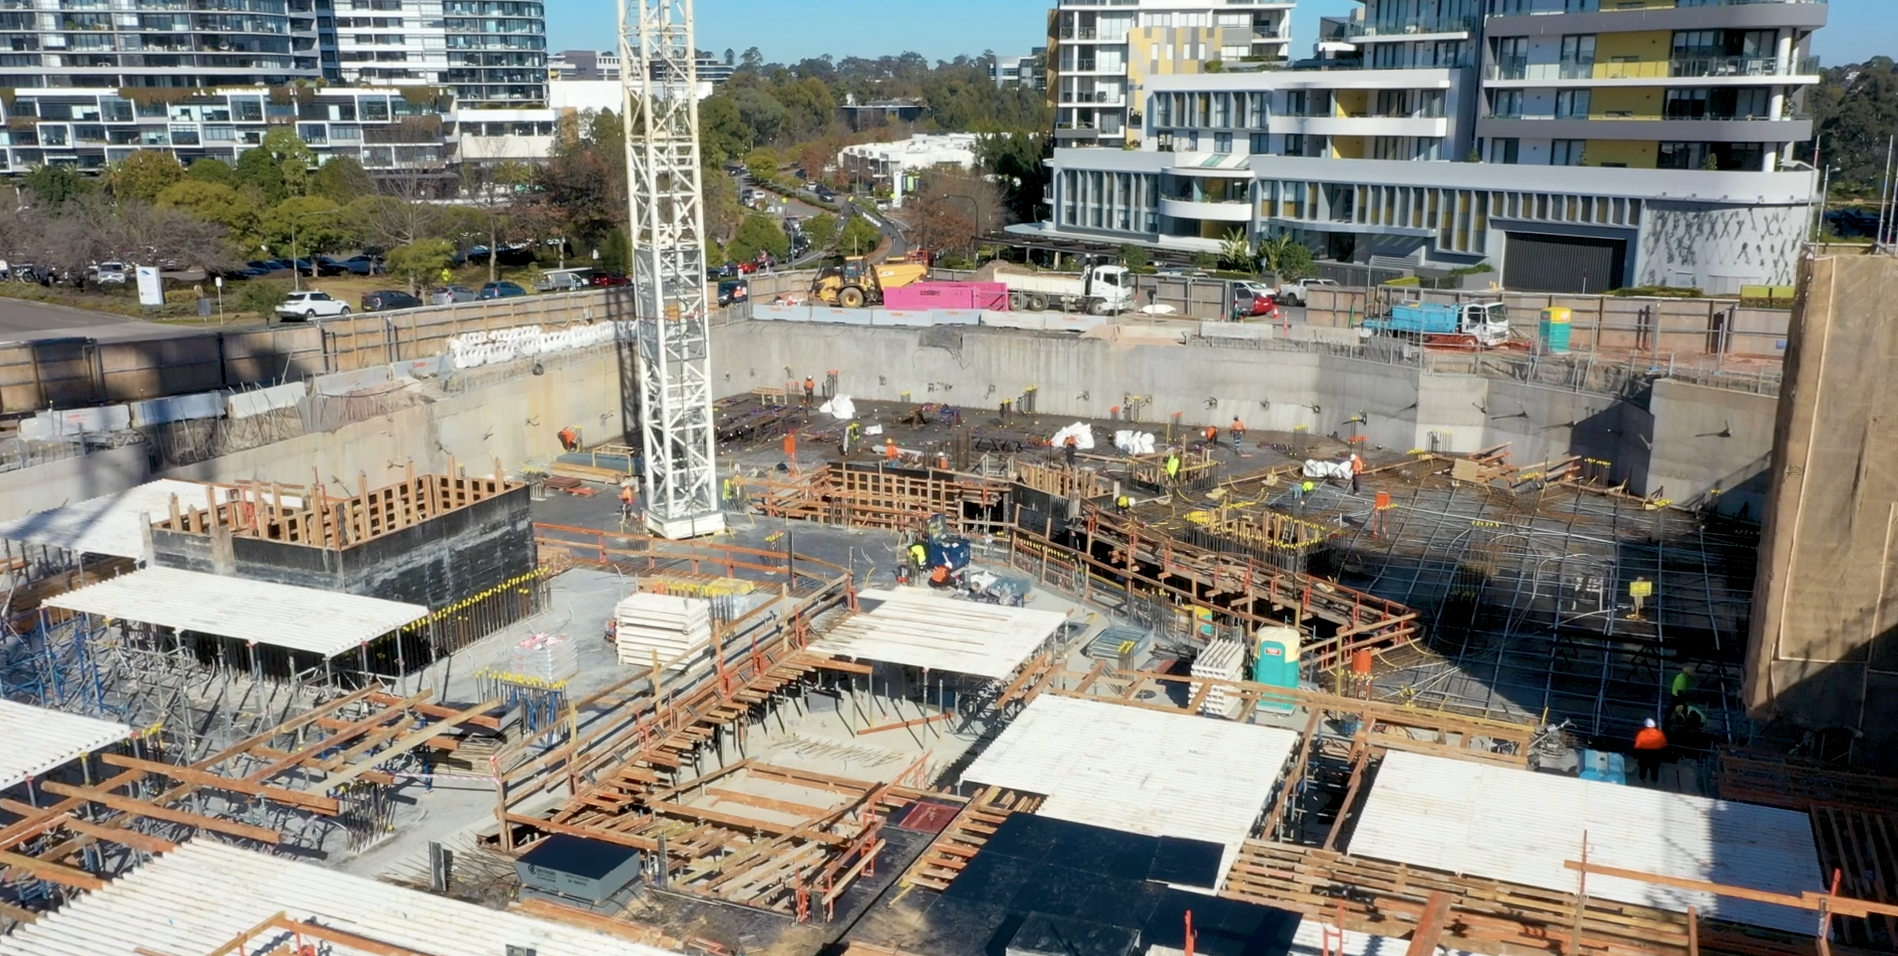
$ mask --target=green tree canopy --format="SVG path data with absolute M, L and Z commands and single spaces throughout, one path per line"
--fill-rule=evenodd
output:
M 867 255 L 880 244 L 882 237 L 881 231 L 862 216 L 853 216 L 844 224 L 838 244 L 839 250 L 847 255 Z
M 810 218 L 804 225 L 804 231 L 810 242 L 813 249 L 820 250 L 830 247 L 838 238 L 839 224 L 837 218 L 829 213 L 822 213 Z
M 347 156 L 334 156 L 325 161 L 312 178 L 310 189 L 313 195 L 322 196 L 340 204 L 347 204 L 358 197 L 375 192 L 375 184 L 358 159 Z
M 33 168 L 25 178 L 25 186 L 45 205 L 58 208 L 68 201 L 91 193 L 95 187 L 93 182 L 68 165 L 41 165 Z
M 182 209 L 203 220 L 223 226 L 232 240 L 248 258 L 258 253 L 260 212 L 258 206 L 229 185 L 188 179 L 170 185 L 157 195 L 159 205 Z
M 412 293 L 418 293 L 430 281 L 451 265 L 456 250 L 453 243 L 445 239 L 427 239 L 395 248 L 387 254 L 387 267 L 390 274 L 404 279 Z
M 237 182 L 234 168 L 230 163 L 218 158 L 206 157 L 194 161 L 186 171 L 186 178 L 195 181 L 233 185 Z
M 345 249 L 355 238 L 341 207 L 326 197 L 310 196 L 287 199 L 273 206 L 263 214 L 260 230 L 261 239 L 274 252 L 283 257 L 295 256 L 301 258 Z
M 184 178 L 185 170 L 168 150 L 147 149 L 135 151 L 110 171 L 109 180 L 114 198 L 152 203 L 163 190 Z
M 781 258 L 788 254 L 790 243 L 788 237 L 778 223 L 770 217 L 755 214 L 747 217 L 740 226 L 731 242 L 727 244 L 727 253 L 734 261 L 745 261 L 755 259 L 761 251 L 770 253 L 776 257 Z

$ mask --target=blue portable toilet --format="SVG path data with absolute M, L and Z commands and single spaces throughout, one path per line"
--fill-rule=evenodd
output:
M 1297 689 L 1300 683 L 1300 635 L 1297 628 L 1286 626 L 1266 626 L 1255 632 L 1253 644 L 1254 655 L 1253 680 L 1270 687 Z M 1274 697 L 1269 694 L 1261 697 L 1259 707 L 1280 713 L 1291 713 L 1295 706 L 1291 697 Z

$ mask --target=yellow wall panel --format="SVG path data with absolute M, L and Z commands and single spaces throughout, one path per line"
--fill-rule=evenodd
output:
M 1624 165 L 1630 168 L 1655 168 L 1657 164 L 1657 143 L 1650 141 L 1626 140 L 1602 140 L 1592 139 L 1587 142 L 1584 158 L 1586 165 L 1597 166 L 1608 164 Z

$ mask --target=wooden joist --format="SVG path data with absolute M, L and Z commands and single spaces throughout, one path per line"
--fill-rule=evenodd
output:
M 49 781 L 42 784 L 42 788 L 50 793 L 77 798 L 100 804 L 127 814 L 191 826 L 224 834 L 271 844 L 280 843 L 280 836 L 277 831 L 229 820 L 192 813 L 93 788 L 74 786 Z

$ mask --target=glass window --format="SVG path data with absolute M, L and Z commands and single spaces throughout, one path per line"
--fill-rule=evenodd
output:
M 1583 164 L 1587 141 L 1575 139 L 1559 139 L 1552 142 L 1550 164 L 1558 166 L 1578 166 Z

